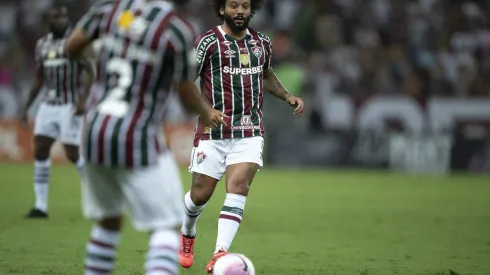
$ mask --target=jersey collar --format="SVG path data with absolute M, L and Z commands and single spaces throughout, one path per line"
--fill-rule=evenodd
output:
M 223 29 L 221 24 L 220 26 L 219 24 L 218 29 L 223 36 L 223 37 L 228 38 L 230 38 L 234 40 L 238 40 L 236 39 L 235 39 L 226 34 L 226 33 Z M 244 38 L 243 39 L 245 40 L 251 37 L 252 37 L 252 36 L 248 28 L 247 27 L 246 32 L 247 32 Z

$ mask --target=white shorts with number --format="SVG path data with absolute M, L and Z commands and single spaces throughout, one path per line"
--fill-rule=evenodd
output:
M 183 191 L 178 167 L 171 153 L 166 153 L 160 157 L 157 165 L 138 169 L 112 168 L 87 163 L 85 167 L 85 176 L 82 182 L 82 202 L 83 212 L 86 218 L 94 220 L 121 216 L 128 206 L 136 230 L 147 231 L 159 229 L 174 228 L 181 226 L 183 217 Z
M 263 165 L 262 155 L 263 151 L 264 141 L 263 137 L 250 137 L 248 138 L 240 138 L 217 140 L 200 140 L 198 147 L 193 148 L 191 156 L 189 171 L 207 175 L 220 181 L 224 174 L 227 166 L 240 163 L 255 163 L 262 167 Z
M 40 104 L 35 120 L 34 131 L 34 135 L 46 136 L 58 140 L 64 144 L 79 146 L 81 142 L 83 123 L 83 116 L 74 116 L 74 108 L 72 104 L 52 105 L 44 102 Z

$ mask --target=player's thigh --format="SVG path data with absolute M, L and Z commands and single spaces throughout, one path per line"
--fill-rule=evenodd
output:
M 124 202 L 124 197 L 121 188 L 120 178 L 124 176 L 123 170 L 117 169 L 113 169 L 98 165 L 87 163 L 85 167 L 85 174 L 82 180 L 82 204 L 83 212 L 86 218 L 96 220 L 100 220 L 104 218 L 118 217 L 123 214 Z
M 230 140 L 201 140 L 198 145 L 199 146 L 193 148 L 191 155 L 189 171 L 195 173 L 201 174 L 215 179 L 219 181 L 222 177 L 226 169 L 226 165 L 225 161 L 228 148 Z
M 263 166 L 262 154 L 264 141 L 262 137 L 254 137 L 252 138 L 244 138 L 235 140 L 233 145 L 227 158 L 227 166 L 226 171 L 227 175 L 226 188 L 227 193 L 233 193 L 237 194 L 248 195 L 248 191 L 258 169 Z
M 157 165 L 130 171 L 122 187 L 125 198 L 129 205 L 132 219 L 135 228 L 142 231 L 150 231 L 158 229 L 162 229 L 173 228 L 181 226 L 183 217 L 183 193 L 181 180 L 179 170 L 172 154 L 166 153 L 159 157 Z
M 81 142 L 82 137 L 83 121 L 83 117 L 74 115 L 71 105 L 67 105 L 69 106 L 64 106 L 63 110 L 63 114 L 60 127 L 60 141 L 64 144 L 68 145 L 79 146 Z
M 53 139 L 57 139 L 60 133 L 59 112 L 58 110 L 59 106 L 55 106 L 49 105 L 45 103 L 41 103 L 35 118 L 34 127 L 34 136 L 41 136 L 48 137 Z
M 263 161 L 262 157 L 263 151 L 264 141 L 263 137 L 252 137 L 246 138 L 234 139 L 231 147 L 226 159 L 226 166 L 242 163 L 256 163 L 259 167 L 263 167 Z

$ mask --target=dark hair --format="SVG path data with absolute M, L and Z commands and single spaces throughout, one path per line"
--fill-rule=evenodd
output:
M 211 5 L 213 10 L 218 17 L 222 20 L 224 19 L 224 16 L 220 14 L 220 10 L 221 8 L 225 8 L 227 0 L 213 0 Z M 264 0 L 250 0 L 251 2 L 251 14 L 254 15 L 256 11 L 260 10 L 264 2 Z

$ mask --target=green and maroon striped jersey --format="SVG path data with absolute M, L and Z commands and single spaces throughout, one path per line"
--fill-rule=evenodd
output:
M 43 96 L 44 100 L 53 101 L 58 101 L 67 104 L 76 102 L 78 98 L 78 94 L 82 86 L 81 75 L 82 67 L 80 63 L 74 60 L 68 59 L 64 49 L 65 37 L 56 39 L 51 32 L 37 41 L 35 49 L 35 57 L 38 69 L 42 71 L 44 86 L 46 92 Z
M 194 141 L 196 147 L 199 140 L 240 138 L 264 135 L 262 107 L 263 97 L 263 71 L 272 68 L 270 63 L 272 50 L 271 41 L 269 37 L 248 27 L 246 37 L 241 40 L 236 40 L 225 33 L 219 25 L 199 37 L 194 44 L 196 51 L 201 91 L 202 96 L 216 109 L 228 115 L 227 127 L 221 126 L 215 129 L 204 127 L 202 121 L 198 120 Z
M 162 140 L 162 126 L 163 112 L 174 83 L 181 81 L 193 81 L 195 77 L 195 59 L 192 44 L 196 36 L 192 26 L 184 19 L 174 14 L 172 5 L 162 1 L 147 2 L 138 0 L 128 0 L 110 1 L 106 0 L 98 3 L 82 18 L 77 26 L 101 46 L 97 56 L 97 78 L 92 91 L 93 97 L 98 99 L 98 103 L 87 113 L 87 126 L 84 145 L 84 154 L 88 162 L 113 167 L 143 167 L 156 164 L 158 156 L 164 148 Z

